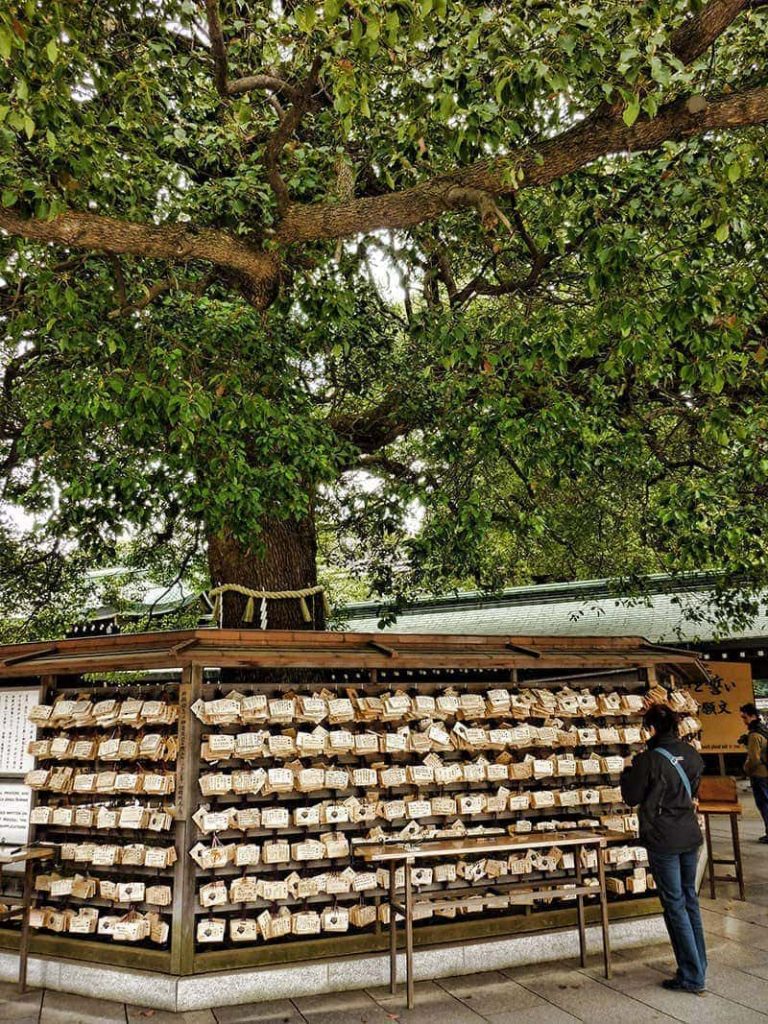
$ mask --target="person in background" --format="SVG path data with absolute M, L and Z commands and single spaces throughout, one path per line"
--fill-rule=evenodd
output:
M 703 841 L 698 822 L 695 800 L 704 766 L 702 758 L 692 745 L 678 738 L 679 717 L 673 710 L 664 705 L 654 705 L 644 715 L 644 725 L 651 734 L 646 750 L 637 755 L 623 771 L 620 782 L 623 798 L 628 805 L 638 807 L 641 844 L 647 848 L 650 867 L 662 905 L 666 925 L 677 963 L 677 972 L 674 978 L 661 982 L 665 988 L 699 994 L 704 990 L 707 962 L 704 933 L 696 888 L 696 876 L 699 848 Z
M 755 803 L 765 825 L 765 834 L 757 841 L 768 845 L 768 734 L 755 704 L 747 703 L 740 707 L 741 717 L 748 729 L 746 740 L 747 748 L 747 758 L 744 765 L 744 771 L 750 781 Z

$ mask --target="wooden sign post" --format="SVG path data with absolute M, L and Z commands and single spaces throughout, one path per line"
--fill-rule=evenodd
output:
M 746 749 L 738 740 L 747 731 L 739 712 L 739 707 L 754 700 L 751 665 L 744 663 L 718 663 L 707 665 L 712 677 L 706 682 L 699 681 L 692 688 L 692 693 L 700 703 L 702 753 L 708 754 L 745 753 Z

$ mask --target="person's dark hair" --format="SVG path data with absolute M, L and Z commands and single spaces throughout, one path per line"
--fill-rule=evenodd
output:
M 645 714 L 643 720 L 644 726 L 649 729 L 654 728 L 659 736 L 670 732 L 674 735 L 678 735 L 680 717 L 677 712 L 662 704 L 654 704 Z
M 759 717 L 759 712 L 757 706 L 753 703 L 746 703 L 740 707 L 740 712 L 750 717 Z

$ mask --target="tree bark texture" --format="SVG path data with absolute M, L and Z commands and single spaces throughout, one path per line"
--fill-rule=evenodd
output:
M 236 584 L 257 590 L 296 590 L 317 585 L 316 559 L 317 545 L 315 522 L 311 515 L 302 520 L 270 518 L 264 522 L 259 542 L 250 546 L 237 539 L 229 529 L 220 530 L 208 536 L 208 559 L 212 585 Z M 324 629 L 325 620 L 321 595 L 305 598 L 313 621 L 307 622 L 303 619 L 299 599 L 267 600 L 268 629 Z M 254 622 L 243 622 L 247 598 L 238 594 L 228 593 L 223 595 L 222 624 L 225 628 L 260 628 L 261 601 L 255 600 Z

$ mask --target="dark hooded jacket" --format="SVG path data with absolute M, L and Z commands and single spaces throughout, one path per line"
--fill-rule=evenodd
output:
M 640 830 L 640 841 L 647 849 L 660 852 L 681 853 L 695 848 L 703 842 L 695 808 L 676 769 L 663 754 L 655 752 L 657 747 L 663 747 L 675 757 L 690 781 L 692 794 L 695 799 L 704 765 L 701 756 L 691 745 L 669 733 L 661 736 L 656 736 L 649 742 L 647 750 L 637 755 L 630 766 L 623 771 L 620 782 L 623 798 L 629 806 L 638 806 Z

